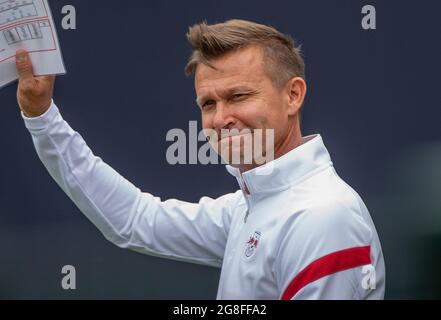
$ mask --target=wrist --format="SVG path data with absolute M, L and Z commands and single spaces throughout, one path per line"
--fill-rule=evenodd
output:
M 54 100 L 53 102 L 52 98 L 47 107 L 42 109 L 37 112 L 34 112 L 20 108 L 21 110 L 22 117 L 26 120 L 34 121 L 38 119 L 44 118 L 49 112 L 51 108 L 54 104 Z
M 47 111 L 50 107 L 52 103 L 52 100 L 48 101 L 50 102 L 45 103 L 43 108 L 36 108 L 38 109 L 30 108 L 24 108 L 20 106 L 20 108 L 23 114 L 28 118 L 34 118 L 39 117 L 47 112 Z

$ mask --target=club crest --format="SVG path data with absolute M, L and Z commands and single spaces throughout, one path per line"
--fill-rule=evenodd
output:
M 259 231 L 255 231 L 253 235 L 251 236 L 250 237 L 248 241 L 246 242 L 245 255 L 248 258 L 252 256 L 257 248 L 259 243 L 261 234 Z

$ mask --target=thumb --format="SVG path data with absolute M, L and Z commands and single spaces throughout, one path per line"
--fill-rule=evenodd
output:
M 19 49 L 16 53 L 16 65 L 20 80 L 24 80 L 33 78 L 33 72 L 32 63 L 29 55 L 28 52 L 22 49 Z

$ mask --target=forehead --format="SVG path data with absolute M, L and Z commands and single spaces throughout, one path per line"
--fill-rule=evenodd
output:
M 262 78 L 267 76 L 264 71 L 264 65 L 263 50 L 258 46 L 247 46 L 247 47 L 231 52 L 219 58 L 210 60 L 210 62 L 215 68 L 215 69 L 203 64 L 198 64 L 195 74 L 195 88 L 198 95 L 202 94 L 208 90 L 213 89 L 219 89 L 238 85 L 255 84 L 262 81 Z

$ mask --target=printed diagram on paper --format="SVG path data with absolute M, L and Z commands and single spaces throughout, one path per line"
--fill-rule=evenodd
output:
M 0 0 L 0 87 L 19 78 L 15 68 L 15 52 L 21 48 L 25 49 L 30 53 L 36 75 L 53 74 L 62 74 L 66 73 L 63 61 L 52 16 L 47 0 Z

